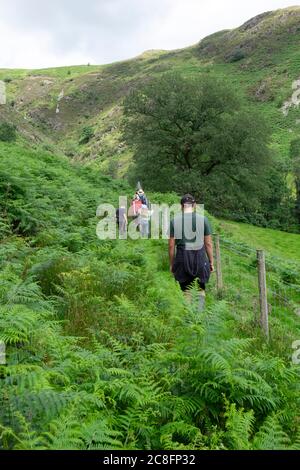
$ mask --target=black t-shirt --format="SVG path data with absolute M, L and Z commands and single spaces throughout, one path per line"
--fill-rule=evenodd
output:
M 204 237 L 212 234 L 212 230 L 209 222 L 207 218 L 195 212 L 191 212 L 189 213 L 182 213 L 175 216 L 173 220 L 171 220 L 169 234 L 170 238 L 175 238 L 176 246 L 185 246 L 188 250 L 189 246 L 192 249 L 198 248 L 199 249 L 203 246 L 204 242 Z

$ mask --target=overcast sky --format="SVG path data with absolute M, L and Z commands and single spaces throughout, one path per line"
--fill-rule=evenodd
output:
M 148 49 L 171 49 L 182 48 L 196 43 L 202 38 L 217 31 L 236 27 L 259 13 L 298 4 L 292 0 L 253 0 L 249 1 L 233 0 L 45 0 L 0 0 L 0 68 L 7 67 L 38 68 L 77 64 L 102 64 L 133 57 Z

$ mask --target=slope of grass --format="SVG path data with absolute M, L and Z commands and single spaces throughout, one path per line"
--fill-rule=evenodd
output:
M 261 249 L 265 250 L 267 254 L 289 260 L 293 262 L 300 263 L 300 236 L 296 234 L 287 233 L 267 228 L 265 229 L 258 227 L 251 226 L 247 224 L 228 221 L 224 221 L 220 222 L 220 228 L 238 242 L 245 242 L 254 249 Z
M 214 277 L 208 290 L 207 311 L 199 315 L 195 291 L 193 304 L 187 303 L 169 272 L 166 240 L 105 241 L 97 240 L 95 210 L 100 202 L 116 203 L 120 194 L 129 194 L 133 191 L 125 184 L 100 175 L 95 168 L 74 165 L 64 158 L 54 156 L 40 149 L 35 151 L 14 145 L 1 144 L 0 195 L 2 237 L 0 247 L 0 339 L 6 343 L 8 366 L 0 366 L 0 447 L 6 449 L 272 449 L 297 447 L 299 415 L 299 368 L 290 364 L 291 339 L 297 334 L 279 315 L 287 310 L 277 310 L 272 321 L 272 340 L 268 346 L 253 321 L 252 301 L 254 285 L 250 265 L 244 269 L 243 292 L 237 287 L 241 279 L 240 257 L 230 256 L 231 269 L 225 277 L 227 288 L 224 301 L 218 301 L 214 294 Z M 173 202 L 176 195 L 168 195 L 165 202 Z M 162 200 L 161 195 L 151 195 L 152 200 Z

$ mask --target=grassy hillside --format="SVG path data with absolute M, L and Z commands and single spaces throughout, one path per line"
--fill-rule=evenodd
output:
M 228 221 L 220 221 L 220 226 L 226 233 L 231 235 L 236 242 L 247 242 L 247 244 L 253 248 L 265 250 L 268 254 L 282 258 L 285 258 L 296 263 L 300 263 L 300 238 L 298 234 L 283 233 L 277 230 L 267 229 L 251 226 L 247 224 Z
M 170 52 L 162 51 L 150 51 L 134 59 L 103 66 L 79 66 L 37 70 L 0 70 L 0 79 L 6 80 L 9 106 L 0 108 L 0 112 L 16 123 L 21 133 L 25 134 L 27 139 L 42 140 L 48 145 L 50 141 L 68 155 L 80 160 L 95 160 L 103 172 L 115 176 L 125 174 L 130 158 L 130 152 L 123 143 L 120 128 L 121 110 L 119 105 L 130 89 L 171 69 L 180 71 L 186 75 L 197 75 L 201 73 L 213 73 L 235 84 L 237 88 L 259 107 L 273 127 L 273 148 L 282 159 L 287 158 L 290 140 L 299 135 L 299 111 L 297 107 L 291 106 L 286 117 L 281 108 L 293 95 L 292 83 L 299 78 L 300 6 L 267 13 L 250 20 L 239 28 L 231 31 L 222 31 L 204 39 L 198 44 L 189 48 Z M 79 145 L 80 136 L 85 126 L 91 126 L 94 131 L 93 136 L 87 144 Z

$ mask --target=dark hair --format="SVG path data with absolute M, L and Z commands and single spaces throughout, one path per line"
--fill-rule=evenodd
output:
M 188 194 L 187 194 L 183 196 L 181 200 L 181 205 L 190 204 L 195 204 L 196 200 L 195 199 L 192 195 Z

